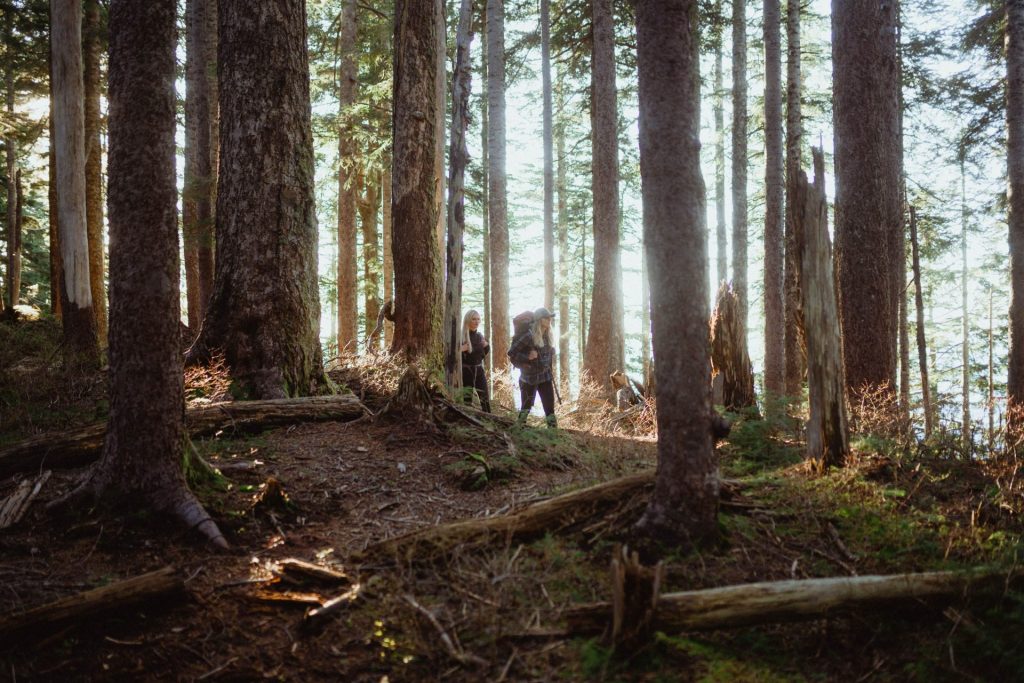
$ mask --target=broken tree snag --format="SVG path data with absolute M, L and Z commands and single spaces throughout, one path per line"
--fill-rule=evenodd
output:
M 211 434 L 223 429 L 229 433 L 257 431 L 273 427 L 307 421 L 351 421 L 369 414 L 364 405 L 352 394 L 255 401 L 243 401 L 193 408 L 186 411 L 186 429 L 192 437 Z M 0 479 L 19 472 L 37 470 L 43 466 L 55 469 L 65 469 L 85 466 L 99 457 L 106 431 L 106 423 L 101 423 L 63 432 L 39 435 L 0 450 Z
M 834 282 L 832 252 L 827 229 L 827 206 L 824 193 L 824 179 L 816 177 L 815 185 L 810 184 L 802 171 L 798 176 L 794 193 L 795 208 L 793 215 L 800 236 L 801 290 L 805 341 L 807 346 L 809 405 L 809 419 L 807 425 L 807 457 L 820 471 L 843 466 L 849 453 L 844 371 Z M 813 150 L 815 169 L 823 168 L 820 148 Z
M 664 574 L 664 564 L 660 561 L 653 567 L 647 567 L 641 564 L 638 553 L 632 552 L 625 546 L 616 546 L 611 564 L 611 572 L 613 596 L 612 607 L 612 623 L 611 642 L 618 648 L 628 648 L 640 644 L 647 638 L 658 601 L 660 589 Z
M 911 574 L 829 578 L 756 583 L 701 590 L 664 594 L 659 598 L 653 621 L 654 628 L 668 632 L 707 630 L 825 618 L 858 610 L 903 608 L 909 603 L 928 601 L 947 602 L 971 596 L 997 596 L 1005 592 L 1011 581 L 1018 581 L 1024 573 L 990 569 L 970 572 L 935 572 Z M 572 635 L 594 634 L 604 632 L 613 613 L 611 604 L 606 602 L 570 608 L 567 613 L 567 622 Z
M 375 328 L 368 336 L 365 342 L 366 348 L 376 354 L 377 348 L 372 344 L 383 328 L 385 320 L 394 322 L 394 305 L 393 300 L 388 299 L 381 308 L 378 314 Z
M 0 621 L 0 640 L 16 639 L 20 640 L 38 632 L 45 637 L 52 633 L 55 626 L 77 621 L 83 621 L 97 614 L 170 595 L 184 590 L 184 581 L 174 567 L 166 567 L 162 569 L 74 595 L 10 616 Z
M 414 365 L 410 365 L 402 376 L 395 393 L 389 400 L 381 414 L 394 417 L 407 422 L 419 422 L 431 425 L 436 425 L 436 418 L 433 398 L 430 391 L 421 377 L 418 368 Z
M 722 378 L 722 403 L 727 411 L 738 412 L 742 409 L 756 406 L 756 399 L 752 369 L 747 348 L 745 327 L 740 311 L 740 304 L 737 296 L 728 283 L 723 282 L 718 292 L 716 305 L 711 324 L 712 371 L 715 376 Z
M 46 470 L 37 476 L 28 478 L 20 482 L 16 490 L 9 496 L 0 502 L 0 529 L 4 529 L 14 525 L 23 517 L 32 501 L 36 497 L 51 474 L 51 470 Z

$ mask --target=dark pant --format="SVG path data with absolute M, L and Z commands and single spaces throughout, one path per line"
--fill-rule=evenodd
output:
M 472 390 L 475 389 L 480 400 L 481 408 L 484 412 L 491 412 L 490 407 L 486 374 L 482 365 L 464 365 L 462 368 L 462 379 L 465 392 L 464 397 L 466 402 L 472 404 Z
M 521 410 L 529 412 L 534 405 L 536 393 L 540 394 L 544 411 L 546 416 L 554 414 L 555 410 L 555 403 L 554 388 L 551 380 L 535 385 L 520 382 L 521 396 Z

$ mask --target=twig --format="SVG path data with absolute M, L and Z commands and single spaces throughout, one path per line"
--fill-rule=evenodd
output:
M 414 599 L 413 595 L 407 594 L 403 596 L 405 601 L 427 619 L 438 633 L 447 652 L 450 656 L 461 664 L 473 664 L 484 667 L 489 666 L 488 662 L 480 657 L 456 647 L 455 643 L 434 615 Z
M 236 656 L 230 658 L 223 664 L 209 671 L 201 676 L 200 676 L 195 680 L 204 680 L 218 673 L 226 668 L 231 664 L 239 658 Z

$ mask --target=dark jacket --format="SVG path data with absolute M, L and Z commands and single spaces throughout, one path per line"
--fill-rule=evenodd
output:
M 470 331 L 469 333 L 472 351 L 468 352 L 462 352 L 462 363 L 464 367 L 469 366 L 477 366 L 481 365 L 484 358 L 490 351 L 490 346 L 484 344 L 484 339 L 482 334 L 476 331 Z
M 532 334 L 528 333 L 514 341 L 509 354 L 516 366 L 520 368 L 520 382 L 525 384 L 536 385 L 553 380 L 553 362 L 555 355 L 555 348 L 548 343 L 540 347 L 536 346 L 533 342 Z M 530 351 L 537 351 L 537 359 L 529 360 Z

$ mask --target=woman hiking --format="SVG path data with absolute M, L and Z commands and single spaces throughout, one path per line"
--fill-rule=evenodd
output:
M 465 393 L 464 397 L 467 404 L 472 404 L 472 392 L 474 388 L 480 399 L 481 408 L 484 412 L 491 413 L 486 373 L 483 364 L 483 360 L 489 352 L 489 344 L 487 340 L 478 330 L 481 320 L 480 314 L 475 310 L 469 310 L 465 315 L 463 320 L 461 349 L 462 353 L 462 382 Z
M 545 422 L 549 428 L 557 428 L 557 420 L 555 414 L 555 392 L 553 384 L 553 361 L 555 354 L 551 325 L 554 315 L 542 306 L 534 311 L 532 325 L 514 338 L 509 351 L 509 356 L 515 366 L 520 369 L 521 408 L 517 420 L 517 424 L 524 424 L 534 404 L 536 395 L 540 394 L 545 414 Z

